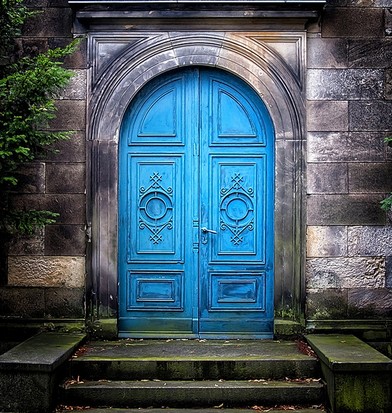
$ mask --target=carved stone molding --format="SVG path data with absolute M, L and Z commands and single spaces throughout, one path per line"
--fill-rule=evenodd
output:
M 90 68 L 89 89 L 88 139 L 90 147 L 89 201 L 88 213 L 92 226 L 91 265 L 89 272 L 90 304 L 96 317 L 114 317 L 117 310 L 117 192 L 118 178 L 117 165 L 119 132 L 125 111 L 135 95 L 151 79 L 167 71 L 187 66 L 205 66 L 216 67 L 230 72 L 243 79 L 256 91 L 266 104 L 274 124 L 276 141 L 275 148 L 276 159 L 275 178 L 275 301 L 276 309 L 291 312 L 300 316 L 303 304 L 303 225 L 302 182 L 304 163 L 305 109 L 304 105 L 305 45 L 306 40 L 305 31 L 276 32 L 248 31 L 146 31 L 132 32 L 93 31 L 88 35 Z

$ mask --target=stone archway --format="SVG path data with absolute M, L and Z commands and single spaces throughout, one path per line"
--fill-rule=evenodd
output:
M 304 165 L 304 86 L 305 32 L 208 32 L 183 32 L 141 32 L 116 36 L 99 33 L 89 35 L 90 60 L 93 64 L 91 73 L 88 128 L 90 177 L 88 182 L 89 198 L 88 214 L 91 225 L 91 254 L 87 292 L 90 312 L 98 318 L 115 318 L 117 309 L 117 235 L 118 231 L 117 212 L 117 175 L 119 129 L 126 109 L 134 96 L 150 79 L 171 69 L 193 65 L 217 67 L 230 72 L 246 81 L 259 95 L 265 103 L 273 121 L 276 135 L 275 202 L 275 269 L 275 307 L 278 315 L 293 315 L 299 318 L 302 314 L 304 282 L 302 271 L 304 251 L 303 244 L 303 221 L 302 180 Z

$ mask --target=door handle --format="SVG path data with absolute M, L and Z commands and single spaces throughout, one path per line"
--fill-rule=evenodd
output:
M 204 234 L 205 233 L 217 234 L 217 231 L 209 229 L 205 227 L 202 227 L 201 230 Z

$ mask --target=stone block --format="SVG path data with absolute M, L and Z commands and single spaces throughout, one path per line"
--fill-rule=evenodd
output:
M 307 288 L 312 289 L 360 288 L 369 289 L 376 289 L 385 287 L 385 259 L 380 257 L 340 257 L 336 258 L 313 258 L 307 260 L 306 269 Z
M 392 361 L 353 335 L 320 334 L 306 336 L 308 341 L 320 360 L 323 377 L 326 382 L 328 409 L 332 413 L 383 413 L 391 411 L 392 405 L 391 399 L 392 369 Z
M 348 227 L 348 254 L 351 256 L 392 256 L 392 227 L 388 226 L 363 226 L 359 227 Z
M 87 87 L 86 70 L 77 69 L 79 70 L 73 70 L 73 76 L 70 81 L 68 85 L 65 89 L 61 94 L 61 99 L 78 100 L 86 99 Z
M 85 38 L 80 40 L 80 43 L 78 48 L 75 52 L 68 56 L 64 58 L 64 67 L 72 69 L 87 69 L 87 41 Z M 48 43 L 50 48 L 64 47 L 69 44 L 71 39 L 67 39 L 61 38 L 55 37 L 57 38 L 49 38 Z
M 390 63 L 392 59 L 392 39 L 374 39 L 370 40 L 364 39 L 350 39 L 348 42 L 348 65 L 352 68 L 379 68 L 384 69 L 390 67 Z
M 376 289 L 358 288 L 348 290 L 348 316 L 352 318 L 367 318 L 388 317 L 392 317 L 392 291 L 385 288 Z
M 43 53 L 47 51 L 48 49 L 48 44 L 47 39 L 33 38 L 22 38 L 21 41 L 21 46 L 23 51 L 23 55 L 25 56 L 34 57 L 38 55 L 39 53 Z
M 85 193 L 86 182 L 85 171 L 85 163 L 48 163 L 46 167 L 46 185 L 47 193 L 55 193 L 59 194 L 72 193 Z
M 387 256 L 386 259 L 386 288 L 392 289 L 392 256 Z
M 347 165 L 343 163 L 309 163 L 307 166 L 307 191 L 309 194 L 318 193 L 348 193 L 348 182 Z
M 388 36 L 392 36 L 392 9 L 390 8 L 387 10 L 385 10 L 385 35 Z M 389 4 L 384 7 L 391 7 L 390 1 L 389 3 L 388 0 L 383 0 L 388 3 Z
M 316 226 L 323 225 L 384 225 L 386 221 L 386 216 L 385 212 L 381 210 L 379 203 L 383 197 L 379 195 L 309 195 L 307 201 L 307 224 Z
M 76 288 L 84 286 L 85 272 L 85 257 L 38 256 L 10 256 L 8 262 L 8 285 L 13 286 L 40 287 L 63 287 Z
M 318 257 L 330 257 L 347 256 L 347 227 L 343 226 L 309 226 L 307 229 L 307 258 Z
M 383 37 L 384 33 L 383 16 L 383 10 L 380 8 L 356 8 L 352 7 L 342 8 L 337 8 L 332 6 L 325 9 L 323 14 L 322 37 L 339 37 L 346 38 L 355 37 L 366 38 Z
M 312 289 L 307 291 L 306 299 L 307 309 L 306 315 L 308 319 L 317 320 L 339 319 L 343 319 L 347 318 L 347 289 L 330 289 L 314 290 Z
M 23 31 L 25 36 L 45 38 L 43 37 L 67 37 L 71 38 L 72 34 L 72 12 L 70 8 L 51 8 L 43 8 L 41 12 L 28 19 L 25 24 Z
M 307 106 L 307 117 L 308 131 L 348 131 L 348 102 L 344 101 L 308 101 Z
M 319 133 L 309 133 L 307 141 L 308 157 L 307 155 L 308 162 L 379 162 L 385 160 L 385 153 L 384 134 L 380 133 L 358 132 L 354 132 L 344 133 L 346 132 L 332 133 L 321 132 Z
M 346 68 L 348 63 L 347 48 L 347 39 L 309 38 L 307 44 L 307 66 L 309 69 L 314 68 Z
M 44 290 L 41 288 L 35 288 L 11 287 L 7 286 L 0 288 L 0 313 L 2 316 L 6 316 L 26 318 L 40 318 L 44 317 L 45 311 L 45 303 Z
M 78 225 L 51 225 L 45 227 L 45 249 L 44 251 L 45 255 L 50 255 L 67 256 L 84 255 L 86 250 L 86 236 L 84 226 Z
M 382 70 L 372 69 L 309 69 L 307 72 L 307 98 L 310 100 L 333 100 L 337 101 L 352 100 L 364 100 L 381 99 L 383 96 L 384 74 Z
M 85 224 L 85 194 L 79 194 L 37 195 L 14 195 L 11 200 L 11 207 L 21 209 L 26 209 L 49 210 L 60 214 L 56 221 L 59 224 Z
M 19 234 L 13 237 L 10 246 L 9 255 L 44 255 L 44 231 L 41 227 L 40 229 L 35 230 L 34 234 L 30 235 L 23 235 Z
M 370 102 L 354 101 L 349 102 L 349 123 L 351 131 L 392 131 L 392 116 L 389 115 L 392 113 L 392 101 L 374 101 Z
M 85 318 L 84 288 L 45 288 L 45 316 L 51 318 Z
M 22 165 L 17 171 L 18 185 L 18 193 L 45 193 L 45 164 L 40 162 L 36 162 Z
M 389 69 L 385 71 L 385 76 L 384 89 L 385 99 L 390 100 L 392 100 L 392 69 Z M 392 61 L 392 56 L 391 59 Z
M 50 122 L 50 129 L 53 130 L 73 130 L 71 131 L 85 130 L 86 116 L 86 102 L 83 100 L 56 100 L 56 107 L 57 109 L 56 114 L 56 118 Z
M 354 163 L 348 165 L 349 192 L 352 193 L 358 192 L 359 193 L 373 193 L 377 192 L 384 193 L 392 191 L 391 179 L 392 173 L 392 163 Z
M 63 140 L 57 142 L 51 146 L 51 152 L 48 152 L 45 156 L 45 161 L 56 162 L 64 162 L 77 163 L 86 161 L 86 146 L 85 133 L 81 131 L 75 131 L 68 140 Z
M 40 412 L 47 413 L 53 412 L 56 404 L 57 388 L 62 377 L 64 364 L 86 337 L 82 334 L 75 334 L 69 333 L 65 334 L 44 332 L 34 336 L 0 356 L 0 395 L 0 411 L 7 411 L 36 413 Z

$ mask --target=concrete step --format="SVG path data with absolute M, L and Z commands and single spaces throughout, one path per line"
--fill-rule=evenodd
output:
M 287 378 L 319 378 L 321 373 L 318 360 L 308 352 L 301 351 L 297 343 L 286 341 L 281 342 L 273 341 L 250 341 L 230 340 L 226 341 L 180 340 L 161 341 L 157 340 L 121 340 L 110 342 L 93 342 L 86 345 L 73 357 L 69 364 L 69 377 L 93 380 L 103 379 L 112 380 L 140 380 L 144 379 L 175 380 L 222 380 L 272 379 L 277 380 Z
M 69 381 L 63 384 L 61 402 L 65 405 L 103 407 L 107 406 L 118 407 L 212 407 L 252 406 L 257 405 L 264 406 L 287 405 L 318 405 L 324 400 L 324 388 L 320 382 L 309 379 L 302 381 L 266 381 L 262 380 L 236 381 L 109 381 L 104 380 L 85 382 Z

